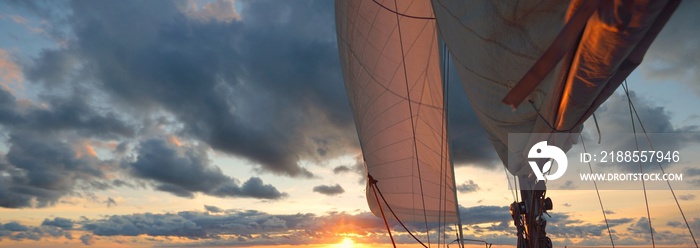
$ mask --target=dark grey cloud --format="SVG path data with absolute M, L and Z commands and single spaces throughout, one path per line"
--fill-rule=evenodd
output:
M 503 166 L 494 149 L 487 133 L 480 123 L 469 101 L 454 67 L 454 63 L 451 60 L 449 64 L 450 68 L 448 95 L 448 104 L 449 132 L 452 158 L 456 166 L 461 166 L 466 165 L 494 169 L 499 169 Z
M 471 207 L 467 208 L 460 206 L 460 216 L 462 220 L 463 224 L 468 225 L 486 223 L 498 223 L 512 221 L 509 208 L 508 206 L 479 206 Z
M 697 83 L 700 69 L 700 39 L 700 33 L 695 31 L 700 24 L 700 19 L 695 10 L 700 9 L 700 3 L 697 1 L 683 1 L 655 40 L 645 58 L 645 62 L 640 69 L 644 76 L 651 79 L 676 81 L 684 83 L 698 94 L 700 94 L 700 88 Z
M 135 236 L 144 234 L 151 236 L 172 236 L 195 237 L 205 237 L 206 233 L 195 223 L 176 214 L 136 214 L 119 216 L 115 215 L 102 220 L 90 221 L 83 224 L 82 228 L 91 232 L 96 235 L 105 236 L 113 236 L 117 235 L 126 236 Z
M 156 189 L 172 193 L 178 196 L 192 198 L 197 192 L 220 197 L 248 197 L 266 199 L 279 199 L 287 195 L 280 192 L 273 186 L 269 184 L 264 184 L 260 178 L 253 177 L 239 186 L 237 180 L 224 174 L 218 166 L 211 165 L 205 147 L 196 147 L 178 146 L 159 139 L 142 141 L 137 149 L 137 156 L 134 161 L 126 162 L 124 166 L 136 177 L 153 181 Z
M 3 230 L 12 231 L 26 231 L 30 228 L 17 222 L 10 222 L 3 225 L 2 226 Z
M 215 206 L 205 205 L 204 206 L 206 210 L 207 211 L 213 213 L 219 213 L 224 211 L 224 210 L 220 208 Z
M 649 222 L 647 218 L 645 217 L 641 217 L 634 223 L 633 223 L 627 227 L 627 231 L 634 235 L 645 237 L 650 237 L 650 229 Z M 651 229 L 655 232 L 657 232 L 653 229 Z
M 61 197 L 73 193 L 80 189 L 96 188 L 103 189 L 111 187 L 106 181 L 106 175 L 116 169 L 113 161 L 101 160 L 86 153 L 86 147 L 92 139 L 97 141 L 132 137 L 135 131 L 131 125 L 124 121 L 113 111 L 90 106 L 87 91 L 77 90 L 67 95 L 44 95 L 41 105 L 18 101 L 12 93 L 3 88 L 0 92 L 0 123 L 5 144 L 8 148 L 6 153 L 0 158 L 0 172 L 9 176 L 0 178 L 0 206 L 13 208 L 30 207 L 44 207 L 52 205 Z
M 17 222 L 8 222 L 10 223 L 0 224 L 0 239 L 5 237 L 15 241 L 28 240 L 33 240 L 37 241 L 42 239 L 42 237 L 49 235 L 55 237 L 61 236 L 64 234 L 62 229 L 55 227 L 51 226 L 47 227 L 38 227 L 28 226 L 21 224 Z
M 558 216 L 548 223 L 547 232 L 558 238 L 584 238 L 601 237 L 607 234 L 607 229 L 605 224 L 585 224 L 578 220 L 572 220 L 568 214 L 557 214 Z
M 69 230 L 73 229 L 74 224 L 72 220 L 64 218 L 59 217 L 55 217 L 53 220 L 47 219 L 44 220 L 41 225 L 44 226 L 54 226 L 60 228 L 64 230 Z
M 459 185 L 457 185 L 457 188 L 458 192 L 463 193 L 467 193 L 476 192 L 480 190 L 480 189 L 479 185 L 472 180 L 469 180 Z
M 83 233 L 80 240 L 92 244 L 101 236 L 133 236 L 144 235 L 156 237 L 184 237 L 193 241 L 187 245 L 227 246 L 251 245 L 270 245 L 282 242 L 287 244 L 333 243 L 338 242 L 336 233 L 346 231 L 359 234 L 354 240 L 360 243 L 385 243 L 388 239 L 383 221 L 379 218 L 367 212 L 352 214 L 341 212 L 329 212 L 323 215 L 309 214 L 301 214 L 275 215 L 255 210 L 225 209 L 216 209 L 220 212 L 213 214 L 209 211 L 188 211 L 173 213 L 144 213 L 108 216 L 98 219 L 63 220 L 56 218 L 62 222 L 71 221 L 74 225 L 73 229 L 65 231 L 59 227 L 47 225 L 36 227 L 28 226 L 13 222 L 0 225 L 0 236 L 18 240 L 30 239 L 39 240 L 49 237 L 72 237 L 71 231 L 78 230 Z M 515 236 L 511 218 L 507 206 L 479 206 L 460 209 L 468 219 L 463 219 L 465 230 L 472 234 L 466 237 L 500 244 L 511 244 Z M 590 224 L 578 219 L 573 219 L 569 213 L 553 213 L 551 217 L 547 217 L 548 223 L 547 231 L 551 236 L 556 238 L 555 245 L 609 245 L 605 223 Z M 618 245 L 641 244 L 645 243 L 644 230 L 649 231 L 646 219 L 621 218 L 608 220 L 612 227 L 628 225 L 629 232 L 614 233 Z M 667 225 L 676 228 L 676 232 L 665 231 L 657 232 L 657 244 L 687 244 L 689 236 L 685 233 L 685 225 L 670 221 Z M 394 238 L 401 243 L 414 243 L 413 239 L 404 232 L 396 232 Z M 700 218 L 692 218 L 689 225 L 695 230 L 700 230 Z M 418 230 L 423 224 L 407 223 L 411 229 Z M 402 230 L 397 223 L 392 223 L 394 230 Z M 579 239 L 577 244 L 568 240 Z
M 95 239 L 93 235 L 91 234 L 83 234 L 85 235 L 81 235 L 80 238 L 81 242 L 85 245 L 91 245 L 95 244 Z
M 352 173 L 358 176 L 359 176 L 357 182 L 363 186 L 366 182 L 366 173 L 364 164 L 364 160 L 362 156 L 363 155 L 360 155 L 356 156 L 353 163 L 349 165 L 343 165 L 337 166 L 333 168 L 333 173 L 337 175 L 340 174 L 348 173 Z
M 652 136 L 654 150 L 677 151 L 689 145 L 700 143 L 700 137 L 697 133 L 700 128 L 694 125 L 686 126 L 675 126 L 671 121 L 672 113 L 664 107 L 657 105 L 654 101 L 639 96 L 633 90 L 628 93 L 647 133 L 654 134 L 672 134 L 676 136 Z M 632 133 L 633 129 L 627 97 L 624 93 L 615 93 L 597 110 L 596 114 L 602 135 L 601 144 L 598 145 L 588 141 L 599 149 L 628 151 L 636 149 L 637 143 L 632 135 L 620 136 L 614 135 Z M 634 114 L 634 129 L 640 136 L 638 142 L 640 150 L 652 150 L 642 135 L 643 131 L 638 118 Z M 615 167 L 624 172 L 638 172 L 640 167 L 627 164 L 611 164 Z M 658 171 L 660 165 L 646 162 L 644 171 Z M 596 163 L 599 168 L 611 167 L 610 164 Z M 598 136 L 590 133 L 586 137 Z
M 109 197 L 108 198 L 106 201 L 103 202 L 108 206 L 106 207 L 116 206 L 117 204 L 117 203 L 113 198 Z
M 683 175 L 692 177 L 699 176 L 700 176 L 700 168 L 696 168 L 690 167 L 691 168 L 687 168 L 683 171 Z
M 313 192 L 315 192 L 330 196 L 338 195 L 343 193 L 346 191 L 338 184 L 334 185 L 322 185 L 316 186 L 313 188 Z
M 0 122 L 4 127 L 14 131 L 28 131 L 46 134 L 54 134 L 59 132 L 72 131 L 85 138 L 93 137 L 103 139 L 112 139 L 120 137 L 130 137 L 134 135 L 134 128 L 125 122 L 112 111 L 97 109 L 91 106 L 86 96 L 89 92 L 79 89 L 67 96 L 44 95 L 42 100 L 45 107 L 35 106 L 21 107 L 14 95 L 4 89 L 0 89 Z
M 174 115 L 183 126 L 182 132 L 207 143 L 215 149 L 246 158 L 258 164 L 260 169 L 290 176 L 311 177 L 309 170 L 299 165 L 299 159 L 318 160 L 347 152 L 348 148 L 357 149 L 357 140 L 344 89 L 337 54 L 334 29 L 333 3 L 326 1 L 289 2 L 282 5 L 273 1 L 252 1 L 242 3 L 241 19 L 228 22 L 193 20 L 188 18 L 178 3 L 166 1 L 151 1 L 147 4 L 130 2 L 96 3 L 78 1 L 70 3 L 71 15 L 65 17 L 66 29 L 73 32 L 63 48 L 46 50 L 26 68 L 27 78 L 48 87 L 79 84 L 102 91 L 120 107 L 149 112 L 164 110 Z M 466 99 L 456 74 L 452 72 L 450 99 L 453 154 L 456 163 L 490 167 L 500 164 Z M 149 9 L 159 9 L 156 15 Z
M 282 5 L 273 1 L 252 1 L 243 3 L 240 21 L 220 22 L 215 20 L 189 19 L 182 9 L 184 4 L 170 1 L 96 3 L 78 1 L 70 3 L 71 13 L 65 20 L 73 34 L 66 47 L 44 51 L 25 72 L 32 81 L 41 82 L 48 87 L 57 87 L 63 84 L 78 84 L 99 89 L 119 107 L 149 113 L 165 110 L 176 117 L 186 135 L 203 141 L 215 149 L 252 160 L 261 170 L 298 177 L 313 177 L 312 173 L 297 162 L 302 159 L 318 160 L 342 154 L 349 148 L 356 149 L 357 142 L 342 82 L 334 34 L 332 2 L 322 1 L 288 2 Z M 77 68 L 66 65 L 75 60 L 87 66 Z
M 223 235 L 242 237 L 244 241 L 234 241 L 230 244 L 263 244 L 274 244 L 283 240 L 288 244 L 308 244 L 312 238 L 316 240 L 335 235 L 339 223 L 343 223 L 343 228 L 364 235 L 369 234 L 383 236 L 384 229 L 382 220 L 368 213 L 352 214 L 332 212 L 322 216 L 311 214 L 274 215 L 254 210 L 223 210 L 220 214 L 212 215 L 207 212 L 189 211 L 176 213 L 156 214 L 150 213 L 110 216 L 104 219 L 88 220 L 83 221 L 82 228 L 92 234 L 100 236 L 132 236 L 143 235 L 167 237 L 172 236 L 186 237 L 192 239 L 218 240 Z
M 564 182 L 565 183 L 561 185 L 557 188 L 562 189 L 573 189 L 578 188 L 574 185 L 573 181 L 569 180 L 568 180 Z
M 70 139 L 63 140 L 53 135 L 43 135 L 39 133 L 18 131 L 10 134 L 9 141 L 9 150 L 4 157 L 4 161 L 0 160 L 0 170 L 9 176 L 0 177 L 0 206 L 12 208 L 31 207 L 44 207 L 52 205 L 57 202 L 60 197 L 76 192 L 79 187 L 92 188 L 96 185 L 101 185 L 110 171 L 116 167 L 112 161 L 105 161 L 89 156 L 82 156 L 75 151 Z
M 617 226 L 620 225 L 629 223 L 635 220 L 631 218 L 620 218 L 618 219 L 608 219 L 608 222 L 611 227 Z
M 333 169 L 334 174 L 340 174 L 350 172 L 353 170 L 350 167 L 343 165 L 339 166 L 338 166 Z
M 510 214 L 509 207 L 505 206 L 477 206 L 466 208 L 462 206 L 460 210 L 462 221 L 466 228 L 465 229 L 476 234 L 475 239 L 485 239 L 491 243 L 494 236 L 501 235 L 514 237 L 515 233 L 515 228 L 513 224 L 513 220 Z M 609 245 L 609 240 L 603 239 L 607 237 L 607 228 L 601 217 L 600 223 L 590 224 L 578 219 L 574 219 L 570 213 L 558 212 L 551 212 L 543 218 L 548 220 L 547 233 L 558 240 L 565 239 L 596 239 L 599 245 Z M 609 219 L 610 227 L 626 224 L 634 221 L 634 219 L 620 218 L 622 219 Z M 563 245 L 567 242 L 561 243 L 555 240 L 555 245 Z M 495 240 L 502 240 L 500 238 Z
M 679 194 L 678 199 L 685 201 L 690 201 L 696 199 L 696 196 L 692 194 L 682 194 L 684 195 L 680 195 Z

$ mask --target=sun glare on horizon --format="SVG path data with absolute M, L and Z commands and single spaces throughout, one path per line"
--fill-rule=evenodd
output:
M 355 246 L 354 240 L 348 237 L 345 237 L 340 243 L 334 246 L 336 248 L 354 248 Z

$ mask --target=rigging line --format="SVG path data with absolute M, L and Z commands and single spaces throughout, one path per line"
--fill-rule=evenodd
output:
M 390 212 L 397 221 L 408 233 L 411 237 L 412 237 L 424 247 L 426 248 L 429 246 L 427 246 L 414 235 L 408 228 L 398 217 L 393 210 L 383 195 L 377 184 L 378 181 L 373 179 L 370 174 L 369 176 L 369 179 L 373 185 L 373 190 L 376 190 L 384 203 L 387 207 Z M 380 210 L 382 209 L 381 207 L 381 203 L 378 198 L 377 200 L 378 204 L 380 204 Z M 375 196 L 376 198 L 376 193 Z M 386 218 L 385 221 L 386 223 Z
M 593 113 L 592 116 L 597 130 L 598 136 L 598 144 L 602 143 L 601 142 L 601 134 L 597 119 L 595 113 Z
M 699 247 L 684 213 L 681 207 L 674 191 L 669 181 L 666 180 L 667 185 L 668 185 L 674 199 L 688 230 L 693 241 L 696 247 Z M 645 135 L 648 144 L 653 151 L 654 148 L 650 138 L 637 111 L 635 105 L 630 101 L 631 106 L 636 116 L 642 130 Z M 659 162 L 658 164 L 662 172 L 665 174 L 665 171 Z M 623 83 L 623 89 L 627 90 L 626 80 L 624 85 Z
M 377 196 L 377 192 L 378 190 L 376 184 L 377 181 L 369 174 L 368 175 L 368 182 L 370 183 L 370 187 L 372 188 L 375 198 L 377 202 L 384 222 L 388 232 L 394 248 L 396 248 L 396 244 L 391 233 L 391 230 L 388 223 L 386 218 L 382 207 Z M 388 203 L 387 202 L 387 207 L 389 207 Z
M 566 130 L 559 130 L 552 126 L 547 120 L 540 112 L 535 105 L 534 101 L 530 99 L 528 99 L 528 101 L 531 105 L 535 111 L 538 115 L 550 129 L 552 132 L 557 133 L 566 132 L 570 132 L 577 127 L 576 126 L 575 124 L 574 127 L 571 128 Z
M 593 180 L 593 184 L 594 184 L 599 202 L 603 215 L 608 233 L 610 238 L 611 244 L 613 248 L 615 247 L 613 237 L 610 228 L 608 220 L 606 214 L 599 191 L 599 189 L 595 180 Z M 582 135 L 580 135 L 581 139 L 582 146 L 583 148 L 585 153 L 587 153 L 587 151 L 584 140 Z M 591 174 L 593 174 L 592 165 L 591 167 L 591 163 L 589 160 L 588 164 Z
M 513 190 L 515 192 L 515 196 L 516 202 L 519 202 L 520 200 L 520 195 L 518 193 L 520 190 L 519 185 L 519 181 L 516 175 L 512 175 L 514 187 Z M 507 171 L 506 172 L 507 174 Z
M 409 18 L 427 20 L 435 20 L 435 17 L 430 17 L 418 16 L 410 15 L 398 12 L 398 8 L 395 9 L 397 10 L 393 10 L 387 7 L 380 3 L 376 0 L 372 0 L 373 2 L 382 8 L 397 15 L 401 15 L 400 16 Z
M 416 138 L 416 130 L 413 115 L 412 107 L 410 99 L 410 90 L 408 84 L 408 80 L 405 55 L 403 41 L 401 31 L 400 15 L 398 12 L 398 0 L 394 0 L 394 6 L 396 10 L 395 15 L 396 13 L 397 30 L 399 37 L 399 41 L 401 50 L 402 60 L 402 65 L 404 73 L 404 78 L 406 82 L 407 103 L 409 108 L 409 113 L 411 117 L 411 125 L 414 143 L 414 151 L 416 155 L 416 165 L 418 173 L 419 183 L 421 194 L 421 198 L 423 207 L 425 228 L 428 241 L 430 245 L 430 239 L 428 223 L 427 218 L 427 213 L 423 189 L 422 180 L 419 157 Z
M 635 141 L 636 149 L 639 150 L 639 146 L 636 131 L 632 107 L 632 102 L 626 83 L 626 79 L 624 85 L 623 83 L 623 88 L 628 99 L 628 103 L 633 132 L 634 137 Z M 652 247 L 655 247 L 655 243 L 652 224 L 651 220 L 647 193 L 646 191 L 645 180 L 642 179 L 643 190 L 644 194 L 646 209 L 650 231 L 651 239 L 652 243 Z M 640 169 L 640 173 L 643 173 L 643 167 L 641 162 L 639 162 Z
M 440 182 L 440 195 L 443 199 L 447 199 L 447 188 L 446 190 L 447 176 L 443 170 L 445 166 L 446 160 L 444 156 L 444 147 L 449 143 L 444 139 L 447 139 L 446 134 L 447 130 L 445 130 L 448 110 L 447 103 L 448 102 L 447 95 L 447 77 L 445 76 L 447 72 L 445 65 L 445 51 L 443 47 L 443 73 L 442 82 L 443 104 L 442 118 L 441 145 L 441 164 L 440 171 L 442 176 L 442 180 Z M 447 204 L 442 205 L 444 200 L 440 199 L 439 203 L 441 211 L 440 214 L 445 213 L 440 221 L 445 221 L 439 225 L 444 229 L 442 238 L 446 243 L 447 237 L 446 238 L 447 223 L 446 218 Z M 440 233 L 438 233 L 438 248 L 440 244 Z M 443 191 L 443 182 L 445 183 L 444 192 Z M 454 172 L 453 175 L 454 178 Z
M 510 178 L 508 174 L 508 172 L 505 166 L 503 166 L 504 171 L 506 179 L 507 179 L 509 187 L 513 196 L 513 199 L 516 203 L 517 201 L 517 199 L 515 191 L 516 191 L 515 187 L 511 184 L 511 182 Z

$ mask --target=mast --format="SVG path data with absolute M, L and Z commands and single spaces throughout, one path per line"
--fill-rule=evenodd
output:
M 443 88 L 443 98 L 445 129 L 445 137 L 448 149 L 447 153 L 452 155 L 452 148 L 449 144 L 449 132 L 450 128 L 449 123 L 449 54 L 446 45 L 443 41 L 441 36 L 438 32 L 437 40 L 438 38 L 438 45 L 440 49 L 441 60 Z M 453 191 L 454 196 L 458 230 L 458 240 L 460 248 L 464 248 L 463 229 L 461 219 L 458 197 L 456 187 Z M 453 160 L 452 156 L 449 156 L 449 163 L 453 177 L 453 186 L 457 186 Z

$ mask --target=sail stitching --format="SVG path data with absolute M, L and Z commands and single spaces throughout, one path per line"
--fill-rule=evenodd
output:
M 413 119 L 413 113 L 411 104 L 410 99 L 410 93 L 408 83 L 408 76 L 405 60 L 404 48 L 401 31 L 401 26 L 400 17 L 398 13 L 398 0 L 394 0 L 395 10 L 397 11 L 396 14 L 397 29 L 399 37 L 399 42 L 401 50 L 403 63 L 402 64 L 404 73 L 404 77 L 406 81 L 406 91 L 408 100 L 409 113 Z M 416 157 L 416 165 L 418 172 L 419 178 L 421 178 L 421 173 L 419 156 L 416 141 L 416 131 L 413 120 L 411 121 L 414 143 L 414 150 Z M 425 200 L 423 190 L 422 180 L 419 180 L 419 183 L 423 208 L 425 225 L 428 241 L 430 244 L 430 239 L 428 226 L 427 217 L 425 206 Z
M 517 29 L 526 35 L 523 35 L 526 39 L 530 46 L 534 47 L 539 53 L 543 53 L 545 48 L 539 47 L 533 39 L 531 35 L 521 24 L 516 21 L 511 20 L 505 17 L 505 16 L 495 4 L 494 2 L 488 1 L 491 5 L 492 9 L 497 17 L 505 23 L 510 26 Z M 533 8 L 522 16 L 524 17 L 532 13 L 532 9 L 533 10 L 537 8 Z M 538 5 L 542 3 L 543 2 L 539 2 Z
M 397 10 L 393 10 L 387 7 L 380 3 L 376 0 L 372 0 L 373 2 L 382 8 L 390 12 L 401 16 L 404 17 L 416 19 L 431 20 L 435 20 L 435 17 L 428 17 L 411 15 L 398 12 L 398 8 L 395 9 Z

